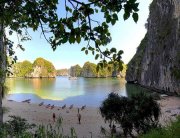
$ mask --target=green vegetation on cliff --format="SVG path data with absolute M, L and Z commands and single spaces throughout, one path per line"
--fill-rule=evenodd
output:
M 114 66 L 110 64 L 107 67 L 101 68 L 97 71 L 97 65 L 93 63 L 89 62 L 86 62 L 83 66 L 81 76 L 86 77 L 114 77 L 121 76 L 121 77 L 125 76 L 126 69 L 126 65 L 123 64 L 123 71 L 122 69 L 121 73 L 116 69 L 114 69 Z
M 76 77 L 80 77 L 82 72 L 82 69 L 78 64 L 74 66 L 71 66 L 70 71 L 70 76 Z
M 87 62 L 83 65 L 82 72 L 82 76 L 85 77 L 97 77 L 96 64 L 88 62 Z
M 54 65 L 50 62 L 42 58 L 38 58 L 34 61 L 33 66 L 33 67 L 37 67 L 36 66 L 44 68 L 46 71 L 47 69 L 47 73 L 52 73 L 56 71 Z
M 18 77 L 24 77 L 28 74 L 33 71 L 33 66 L 31 62 L 26 60 L 22 62 L 16 62 L 18 63 L 14 64 L 12 69 L 13 71 L 13 76 Z
M 47 77 L 56 76 L 54 75 L 56 71 L 54 65 L 50 62 L 42 58 L 38 58 L 34 61 L 33 65 L 31 62 L 24 60 L 26 61 L 21 62 L 17 62 L 17 63 L 13 65 L 12 69 L 13 75 L 13 77 Z
M 79 77 L 110 77 L 125 76 L 126 69 L 126 65 L 123 65 L 123 70 L 121 73 L 118 71 L 114 69 L 113 65 L 109 64 L 106 68 L 100 68 L 97 72 L 97 65 L 93 63 L 89 62 L 84 63 L 83 67 L 81 68 L 78 64 L 73 66 L 68 70 L 69 69 L 61 69 L 56 71 L 54 65 L 50 62 L 42 58 L 38 58 L 32 63 L 28 61 L 18 62 L 12 66 L 14 67 L 12 69 L 13 75 L 10 77 L 49 77 L 62 76 L 67 76 L 67 75 Z

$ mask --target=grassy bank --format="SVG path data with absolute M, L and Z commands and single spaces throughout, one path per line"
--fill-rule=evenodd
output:
M 179 138 L 180 136 L 180 116 L 178 116 L 176 120 L 177 121 L 172 121 L 170 124 L 165 127 L 160 128 L 152 130 L 148 133 L 139 137 L 140 138 Z

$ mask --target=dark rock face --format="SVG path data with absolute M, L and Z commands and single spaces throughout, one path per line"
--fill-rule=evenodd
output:
M 176 93 L 180 95 L 180 0 L 154 0 L 150 6 L 150 13 L 148 21 L 147 30 L 148 28 L 147 35 L 144 39 L 147 39 L 144 43 L 145 46 L 142 48 L 138 48 L 137 52 L 131 61 L 129 62 L 126 77 L 127 82 L 137 82 L 137 83 L 150 88 L 170 92 Z M 140 45 L 141 46 L 142 42 Z

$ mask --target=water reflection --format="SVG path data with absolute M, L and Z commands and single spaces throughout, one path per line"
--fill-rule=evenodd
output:
M 137 93 L 142 92 L 142 91 L 147 93 L 152 92 L 148 89 L 144 88 L 140 86 L 139 85 L 126 83 L 125 85 L 127 94 L 128 98 L 129 97 L 133 94 Z
M 139 91 L 143 89 L 139 87 L 131 84 L 126 84 L 126 82 L 124 79 L 110 78 L 101 78 L 97 79 L 89 78 L 79 78 L 76 80 L 70 80 L 66 77 L 56 77 L 58 78 L 46 79 L 41 79 L 35 78 L 35 79 L 13 78 L 9 78 L 5 81 L 10 90 L 8 94 L 7 98 L 12 100 L 21 101 L 25 99 L 29 99 L 29 98 L 34 102 L 38 102 L 43 100 L 44 99 L 49 102 L 57 105 L 64 102 L 64 103 L 68 104 L 81 105 L 86 104 L 90 106 L 99 106 L 103 100 L 107 97 L 110 92 L 115 92 L 123 96 L 129 96 L 132 94 L 131 93 Z M 54 103 L 56 99 L 57 101 L 58 102 Z

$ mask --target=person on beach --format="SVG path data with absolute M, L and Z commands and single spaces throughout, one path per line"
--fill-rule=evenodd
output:
M 81 124 L 81 114 L 79 112 L 79 107 L 78 109 L 78 114 L 77 115 L 79 124 Z
M 56 116 L 54 112 L 53 114 L 53 122 L 55 122 L 55 121 Z

